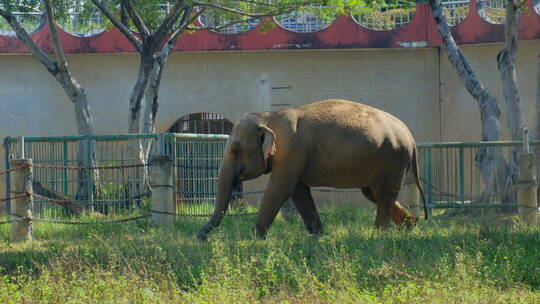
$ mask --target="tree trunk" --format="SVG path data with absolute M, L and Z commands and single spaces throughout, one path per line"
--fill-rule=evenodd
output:
M 17 37 L 28 47 L 34 57 L 38 59 L 63 88 L 66 94 L 73 104 L 75 112 L 77 129 L 78 135 L 93 135 L 95 131 L 94 123 L 92 117 L 85 90 L 72 76 L 69 70 L 66 60 L 59 38 L 54 21 L 54 17 L 50 1 L 44 1 L 46 10 L 47 21 L 49 25 L 50 35 L 54 48 L 54 52 L 56 56 L 56 60 L 51 59 L 32 39 L 27 32 L 10 12 L 0 9 L 0 14 L 10 25 L 16 33 Z M 88 193 L 87 189 L 88 181 L 92 184 L 97 181 L 98 171 L 87 173 L 83 176 L 83 172 L 79 171 L 77 196 L 82 193 Z M 87 165 L 91 163 L 95 164 L 95 150 L 91 153 L 87 150 L 88 144 L 80 144 L 78 158 L 79 165 Z M 88 159 L 91 154 L 92 159 Z
M 519 141 L 522 139 L 522 133 L 525 126 L 525 117 L 523 109 L 523 105 L 520 99 L 517 80 L 515 64 L 517 53 L 517 40 L 519 28 L 519 8 L 513 0 L 508 0 L 506 7 L 505 38 L 504 48 L 498 53 L 497 58 L 498 67 L 503 85 L 503 92 L 507 108 L 507 124 L 512 140 Z M 508 169 L 506 185 L 508 187 L 516 184 L 517 178 L 517 171 L 518 157 L 521 150 L 521 146 L 516 146 L 511 149 L 510 156 L 508 162 Z M 517 191 L 512 191 L 508 195 L 514 202 L 517 197 Z
M 128 133 L 135 134 L 140 133 L 140 124 L 141 110 L 143 106 L 146 90 L 148 83 L 150 71 L 153 69 L 154 61 L 152 54 L 142 54 L 141 57 L 138 75 L 136 81 L 135 85 L 132 91 L 129 102 L 129 110 L 128 129 Z
M 87 95 L 85 89 L 74 79 L 66 66 L 65 70 L 60 68 L 55 77 L 61 85 L 74 106 L 77 129 L 79 135 L 91 135 L 95 134 L 95 128 L 89 105 L 87 101 Z M 76 197 L 80 200 L 85 200 L 92 204 L 93 194 L 99 192 L 100 187 L 98 170 L 77 170 L 77 190 Z M 97 166 L 96 155 L 96 146 L 94 141 L 86 140 L 78 141 L 77 165 L 80 167 L 91 166 Z M 92 209 L 92 206 L 88 206 L 88 209 Z
M 154 133 L 155 129 L 155 125 L 157 113 L 159 106 L 159 88 L 161 81 L 162 77 L 163 65 L 163 61 L 158 60 L 156 59 L 153 66 L 152 70 L 149 76 L 149 81 L 148 86 L 146 92 L 146 98 L 145 109 L 143 117 L 143 133 Z M 152 140 L 147 140 L 144 145 L 144 151 L 145 159 L 149 159 L 150 152 L 152 145 Z
M 496 100 L 484 87 L 477 78 L 465 55 L 457 45 L 452 35 L 441 6 L 440 0 L 429 0 L 429 4 L 432 10 L 437 27 L 443 41 L 443 45 L 447 53 L 449 61 L 457 72 L 462 82 L 470 94 L 476 101 L 480 110 L 481 126 L 482 130 L 481 141 L 496 141 L 500 140 L 500 122 L 499 120 L 501 113 Z M 486 186 L 485 194 L 493 193 L 502 190 L 505 184 L 507 173 L 507 169 L 501 149 L 496 147 L 482 147 L 476 155 L 475 160 Z
M 540 141 L 540 56 L 539 54 L 538 66 L 537 81 L 536 104 L 535 120 L 536 126 L 535 135 L 535 139 Z M 535 145 L 535 149 L 534 149 L 536 157 L 537 171 L 537 176 L 540 176 L 540 145 Z M 538 202 L 538 206 L 540 206 L 540 187 L 538 187 Z
M 149 79 L 150 72 L 152 71 L 154 64 L 154 57 L 151 51 L 147 51 L 141 55 L 139 70 L 136 82 L 130 97 L 130 101 L 128 125 L 128 133 L 137 134 L 141 132 L 141 111 L 145 103 L 144 100 Z M 126 194 L 128 198 L 135 198 L 140 196 L 148 186 L 148 174 L 147 169 L 131 168 L 127 170 L 129 182 L 126 188 L 127 192 Z M 147 160 L 143 146 L 143 140 L 137 139 L 131 139 L 128 143 L 128 155 L 137 164 L 145 164 Z

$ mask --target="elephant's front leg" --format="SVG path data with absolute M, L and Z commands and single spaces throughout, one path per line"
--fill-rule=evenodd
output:
M 320 234 L 322 231 L 322 226 L 320 218 L 318 213 L 309 187 L 303 184 L 298 183 L 295 188 L 292 198 L 296 208 L 303 220 L 306 228 L 310 234 Z
M 273 170 L 266 190 L 264 194 L 263 199 L 255 224 L 255 229 L 258 237 L 265 238 L 268 230 L 270 226 L 273 222 L 277 214 L 285 201 L 290 198 L 294 190 L 297 180 L 298 173 L 294 172 L 284 172 L 280 170 Z

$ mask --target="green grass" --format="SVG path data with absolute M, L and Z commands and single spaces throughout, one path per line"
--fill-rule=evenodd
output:
M 29 244 L 17 244 L 6 242 L 7 227 L 0 228 L 0 303 L 491 303 L 540 303 L 540 234 L 538 228 L 525 228 L 513 224 L 488 226 L 474 219 L 434 219 L 410 231 L 396 228 L 381 232 L 372 228 L 373 211 L 348 205 L 326 210 L 322 219 L 326 233 L 320 237 L 309 236 L 298 218 L 287 221 L 279 217 L 271 228 L 267 240 L 257 240 L 251 233 L 254 216 L 226 218 L 206 242 L 199 242 L 194 235 L 205 219 L 183 218 L 173 227 L 154 227 L 146 220 L 133 223 L 84 227 L 39 224 L 36 228 L 36 241 Z

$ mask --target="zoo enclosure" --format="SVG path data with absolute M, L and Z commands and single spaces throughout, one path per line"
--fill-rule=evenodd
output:
M 17 138 L 6 138 L 4 142 L 6 170 L 11 168 L 10 160 L 21 156 L 23 148 L 25 157 L 32 159 L 34 166 L 34 189 L 40 196 L 34 200 L 34 216 L 53 219 L 65 217 L 68 213 L 65 207 L 46 197 L 67 200 L 94 211 L 114 217 L 123 214 L 138 214 L 149 209 L 150 194 L 147 178 L 148 160 L 142 160 L 132 150 L 134 146 L 149 143 L 154 146 L 160 134 L 137 135 L 111 135 L 52 137 L 26 137 L 23 142 Z M 474 159 L 482 148 L 498 149 L 500 158 L 495 161 L 496 165 L 504 168 L 513 150 L 523 144 L 517 141 L 502 142 L 436 143 L 418 143 L 418 163 L 429 208 L 490 207 L 513 203 L 505 193 L 511 191 L 509 184 L 500 189 L 500 193 L 484 193 L 485 185 Z M 209 216 L 213 210 L 218 171 L 227 135 L 187 134 L 167 133 L 162 135 L 164 139 L 163 152 L 172 158 L 174 196 L 179 214 L 195 216 Z M 343 190 L 314 187 L 313 191 L 328 192 L 354 192 L 358 190 Z M 90 174 L 80 174 L 85 169 L 94 166 L 105 168 Z M 10 174 L 6 174 L 7 198 L 11 196 L 10 187 L 11 183 Z M 236 193 L 236 197 L 263 192 L 261 188 L 257 191 Z M 81 163 L 80 149 L 85 146 L 85 152 Z M 532 141 L 531 146 L 540 147 L 540 141 Z

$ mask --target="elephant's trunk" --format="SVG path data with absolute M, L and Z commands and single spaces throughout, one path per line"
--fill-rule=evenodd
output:
M 227 211 L 232 195 L 232 191 L 235 184 L 238 182 L 235 170 L 228 162 L 224 160 L 221 165 L 219 170 L 218 177 L 218 191 L 216 200 L 215 204 L 215 208 L 212 216 L 205 226 L 199 230 L 198 234 L 198 238 L 202 240 L 206 239 L 207 234 L 214 228 L 219 225 L 223 217 Z

